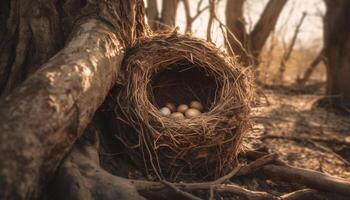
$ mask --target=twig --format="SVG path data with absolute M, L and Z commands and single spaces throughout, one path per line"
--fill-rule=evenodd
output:
M 310 189 L 301 189 L 281 196 L 281 200 L 293 200 L 310 199 L 320 199 L 321 197 L 320 192 L 316 191 L 318 190 Z
M 215 187 L 225 182 L 230 179 L 238 173 L 241 168 L 241 165 L 240 164 L 238 165 L 228 174 L 223 176 L 212 182 L 212 186 L 210 188 L 210 196 L 209 200 L 213 200 L 214 198 L 214 190 L 217 188 Z
M 227 35 L 229 34 L 238 46 L 240 50 L 244 55 L 246 57 L 249 59 L 249 64 L 252 64 L 254 59 L 253 55 L 250 54 L 243 45 L 238 39 L 231 31 L 227 26 L 227 25 L 223 23 L 220 19 L 215 16 L 215 20 L 219 23 L 220 29 L 221 27 L 222 31 L 225 41 L 229 47 L 231 55 L 232 54 L 234 54 L 233 48 L 232 47 L 228 40 Z M 226 32 L 224 31 L 223 31 L 225 28 Z
M 278 198 L 268 193 L 264 192 L 256 191 L 252 191 L 241 187 L 241 186 L 231 183 L 229 184 L 225 184 L 217 185 L 215 186 L 215 190 L 219 192 L 229 192 L 247 198 L 248 200 L 269 199 L 278 199 Z M 150 191 L 156 192 L 158 193 L 163 191 L 163 193 L 166 186 L 163 183 L 146 181 L 142 180 L 131 180 L 131 182 L 135 187 L 141 194 L 150 193 Z M 200 182 L 196 183 L 173 183 L 176 187 L 184 191 L 210 190 L 210 188 L 214 186 L 212 182 Z
M 263 200 L 261 199 L 268 200 L 278 200 L 279 198 L 272 195 L 266 192 L 254 191 L 249 190 L 239 186 L 235 184 L 223 184 L 216 188 L 217 191 L 220 192 L 230 192 L 238 195 L 243 196 L 249 200 Z
M 252 162 L 247 165 L 246 165 L 241 168 L 240 169 L 236 175 L 237 176 L 241 176 L 245 175 L 250 174 L 258 170 L 264 166 L 265 165 L 272 163 L 272 162 L 277 160 L 278 156 L 277 154 L 270 154 L 263 156 Z
M 214 186 L 211 186 L 210 189 L 210 195 L 209 200 L 214 200 L 214 188 L 215 190 Z
M 196 200 L 202 200 L 202 199 L 187 192 L 181 190 L 176 186 L 172 183 L 165 180 L 161 180 L 162 183 L 172 189 L 177 193 L 183 196 L 189 198 L 187 199 Z
M 240 170 L 242 166 L 241 165 L 240 163 L 239 165 L 238 165 L 228 174 L 221 177 L 214 181 L 213 182 L 214 185 L 221 184 L 230 179 L 237 174 Z

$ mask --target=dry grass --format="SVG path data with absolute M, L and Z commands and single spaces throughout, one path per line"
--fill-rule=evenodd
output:
M 213 45 L 203 40 L 197 39 L 187 35 L 181 35 L 175 32 L 171 32 L 140 38 L 128 51 L 123 62 L 123 73 L 120 83 L 120 91 L 115 98 L 116 102 L 115 112 L 117 116 L 116 122 L 119 128 L 116 137 L 120 139 L 125 146 L 132 160 L 149 175 L 156 175 L 159 179 L 164 178 L 171 180 L 194 180 L 213 179 L 225 174 L 238 164 L 236 158 L 242 147 L 242 137 L 250 128 L 250 105 L 253 90 L 251 80 L 248 71 L 240 66 L 236 61 L 225 54 Z M 186 95 L 204 102 L 207 111 L 198 117 L 189 119 L 172 119 L 161 115 L 159 109 L 163 96 L 169 96 L 175 99 L 176 103 L 189 99 Z M 202 87 L 215 91 L 210 94 L 204 95 L 202 90 L 198 90 L 194 87 L 186 93 L 181 94 L 176 92 L 176 80 L 184 80 L 177 76 L 168 76 L 175 88 L 158 92 L 154 87 L 169 87 L 163 82 L 158 82 L 154 85 L 154 77 L 161 75 L 165 70 L 187 74 L 187 68 L 196 68 L 198 77 L 191 75 L 192 79 L 185 82 L 190 86 L 204 77 L 215 79 Z M 183 85 L 178 83 L 178 87 L 185 89 Z

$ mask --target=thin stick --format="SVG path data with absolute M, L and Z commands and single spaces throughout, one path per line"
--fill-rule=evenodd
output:
M 226 175 L 221 177 L 218 179 L 212 182 L 212 186 L 210 188 L 210 196 L 209 200 L 213 200 L 214 198 L 214 191 L 216 188 L 216 186 L 221 184 L 225 182 L 237 174 L 241 168 L 241 165 L 240 164 L 236 166 L 230 173 Z
M 187 199 L 196 200 L 202 200 L 202 199 L 187 192 L 181 190 L 176 186 L 172 183 L 165 180 L 161 180 L 162 183 L 172 189 L 177 193 L 183 196 L 189 198 Z
M 215 186 L 211 186 L 210 189 L 210 196 L 209 200 L 214 200 L 214 192 Z
M 200 182 L 196 183 L 171 183 L 175 186 L 182 189 L 184 191 L 210 190 L 211 187 L 215 186 L 215 190 L 219 192 L 229 192 L 237 195 L 242 196 L 250 200 L 265 199 L 278 199 L 278 198 L 266 192 L 254 191 L 249 190 L 241 187 L 241 186 L 234 184 L 229 184 L 213 185 L 213 182 Z M 156 192 L 158 193 L 164 191 L 165 184 L 164 183 L 154 182 L 139 180 L 131 180 L 131 183 L 135 186 L 136 190 L 140 192 L 141 194 L 144 193 Z
M 240 170 L 242 166 L 240 163 L 239 165 L 238 165 L 228 174 L 219 178 L 212 183 L 215 185 L 217 185 L 223 183 L 231 178 L 237 174 Z

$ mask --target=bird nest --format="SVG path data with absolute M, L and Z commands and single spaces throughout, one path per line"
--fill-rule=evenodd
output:
M 125 145 L 129 158 L 149 175 L 153 175 L 170 180 L 184 180 L 213 179 L 225 174 L 237 164 L 237 156 L 242 148 L 242 137 L 250 127 L 250 121 L 249 117 L 252 86 L 246 68 L 242 68 L 233 58 L 227 55 L 208 42 L 185 35 L 174 32 L 158 34 L 139 39 L 129 48 L 123 61 L 119 83 L 119 90 L 114 97 L 116 103 L 115 108 L 117 130 L 116 137 Z M 164 116 L 159 110 L 165 103 L 170 101 L 176 104 L 187 103 L 193 100 L 202 102 L 204 109 L 203 113 L 196 117 L 188 119 L 175 119 Z

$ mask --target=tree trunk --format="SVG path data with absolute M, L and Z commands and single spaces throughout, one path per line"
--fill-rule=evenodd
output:
M 162 29 L 166 29 L 171 27 L 175 27 L 176 15 L 177 8 L 179 1 L 180 0 L 163 0 L 163 3 L 161 13 L 161 27 Z
M 152 30 L 156 30 L 159 29 L 159 20 L 160 22 L 158 7 L 157 0 L 148 0 L 148 6 L 146 10 L 147 17 L 148 19 L 148 23 L 150 27 Z
M 115 81 L 125 47 L 146 30 L 142 22 L 142 2 L 137 0 L 129 1 L 116 0 L 90 1 L 85 5 L 83 1 L 68 1 L 54 5 L 47 0 L 25 1 L 11 1 L 11 13 L 7 19 L 7 25 L 1 47 L 6 47 L 7 51 L 1 52 L 0 68 L 2 73 L 1 80 L 8 75 L 5 91 L 9 91 L 19 84 L 23 74 L 28 75 L 27 70 L 38 68 L 42 68 L 33 74 L 8 96 L 0 101 L 0 169 L 0 199 L 25 199 L 32 198 L 36 199 L 43 188 L 51 179 L 61 161 L 67 154 L 73 144 L 83 131 L 102 102 Z M 64 31 L 60 32 L 62 24 L 73 24 L 72 18 L 75 19 L 73 30 L 64 48 L 60 51 L 45 64 L 40 66 L 57 48 L 50 46 L 52 42 L 62 44 L 55 40 L 60 37 L 50 35 L 64 35 Z M 69 15 L 70 10 L 74 11 L 75 15 L 82 15 L 78 18 L 74 18 L 74 14 Z M 42 53 L 44 47 L 48 48 L 48 52 Z M 74 5 L 79 5 L 74 9 L 67 9 Z M 54 17 L 59 12 L 60 20 Z M 12 21 L 16 23 L 11 26 Z
M 100 146 L 99 142 L 102 135 L 103 125 L 97 122 L 99 116 L 95 116 L 93 121 L 88 127 L 81 138 L 77 141 L 69 155 L 63 161 L 52 183 L 44 194 L 43 198 L 51 200 L 74 199 L 75 200 L 92 200 L 96 199 L 111 200 L 117 199 L 126 200 L 144 200 L 143 196 L 140 196 L 133 185 L 127 179 L 115 176 L 103 169 L 100 164 L 99 151 L 100 153 Z M 117 163 L 121 165 L 123 163 Z
M 254 57 L 258 58 L 265 43 L 268 37 L 273 30 L 277 22 L 279 16 L 284 6 L 288 0 L 270 0 L 264 10 L 259 20 L 250 34 L 250 41 L 251 51 Z
M 230 51 L 229 52 L 239 56 L 239 60 L 246 65 L 249 65 L 249 58 L 244 52 L 242 48 L 247 48 L 247 35 L 245 27 L 245 21 L 243 11 L 243 7 L 245 0 L 228 0 L 226 6 L 225 15 L 226 13 L 226 24 L 231 34 L 228 34 L 228 45 L 232 48 L 233 52 Z
M 279 16 L 285 4 L 289 0 L 270 0 L 264 10 L 260 18 L 250 34 L 248 36 L 246 32 L 243 11 L 243 5 L 246 0 L 228 0 L 226 6 L 226 23 L 229 30 L 234 36 L 230 35 L 228 38 L 229 44 L 232 48 L 234 53 L 240 57 L 240 61 L 245 65 L 253 64 L 257 66 L 259 57 L 262 49 L 267 40 L 268 37 L 273 30 L 277 22 Z M 248 55 L 245 55 L 243 47 L 248 53 Z
M 146 12 L 149 24 L 150 24 L 151 29 L 155 31 L 159 30 L 163 30 L 170 29 L 174 27 L 175 27 L 176 15 L 178 5 L 180 0 L 163 0 L 162 2 L 162 6 L 160 14 L 160 18 L 159 16 L 158 5 L 157 0 L 148 0 L 148 6 Z
M 350 71 L 350 28 L 349 24 L 350 18 L 350 12 L 348 12 L 350 8 L 350 1 L 346 0 L 325 0 L 327 8 L 324 24 L 324 42 L 325 48 L 324 48 L 327 70 L 327 78 L 326 95 L 330 97 L 329 103 L 334 106 L 345 106 L 349 108 L 350 104 L 350 81 L 349 77 Z

